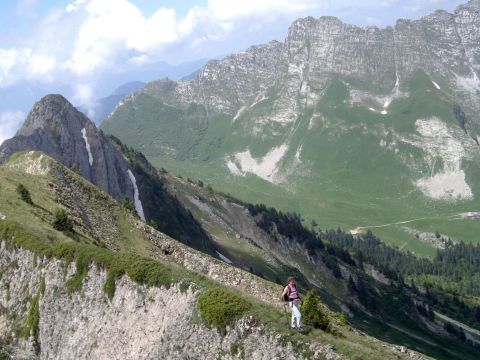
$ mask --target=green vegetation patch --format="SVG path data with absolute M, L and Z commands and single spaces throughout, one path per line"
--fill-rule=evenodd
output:
M 68 243 L 50 244 L 42 238 L 28 232 L 15 222 L 5 221 L 0 224 L 0 238 L 6 242 L 7 246 L 18 246 L 31 251 L 38 255 L 63 259 L 70 263 L 76 261 L 76 274 L 67 281 L 67 288 L 69 292 L 79 291 L 88 272 L 89 265 L 93 263 L 108 270 L 108 276 L 105 286 L 105 292 L 111 299 L 115 292 L 115 280 L 126 274 L 135 282 L 149 286 L 164 286 L 168 288 L 174 282 L 182 278 L 182 271 L 175 275 L 172 268 L 150 259 L 131 253 L 117 253 L 92 245 L 69 242 Z M 196 275 L 196 279 L 201 281 L 200 276 Z
M 209 325 L 214 326 L 220 329 L 223 329 L 244 315 L 252 306 L 250 302 L 231 291 L 218 287 L 214 287 L 204 292 L 198 299 L 198 306 L 201 316 Z
M 61 208 L 57 208 L 56 210 L 55 208 L 55 215 L 54 213 L 55 218 L 52 225 L 55 230 L 69 232 L 73 231 L 73 223 L 69 218 L 65 210 Z
M 39 294 L 33 297 L 31 305 L 24 328 L 23 327 L 22 336 L 27 339 L 31 334 L 34 338 L 38 338 L 39 324 L 40 319 L 39 298 Z
M 16 188 L 16 192 L 20 195 L 21 199 L 27 203 L 28 204 L 33 205 L 33 203 L 29 190 L 22 184 L 18 184 L 18 185 Z
M 39 302 L 40 296 L 44 294 L 45 288 L 45 282 L 42 277 L 39 288 L 36 295 L 32 299 L 28 315 L 21 333 L 22 337 L 27 338 L 31 335 L 36 339 L 38 339 L 39 328 L 40 316 L 40 309 Z
M 312 289 L 308 291 L 301 309 L 302 315 L 303 313 L 304 322 L 308 325 L 318 329 L 327 330 L 329 326 L 330 321 L 328 315 L 323 308 L 322 303 L 320 297 L 316 294 L 315 290 Z

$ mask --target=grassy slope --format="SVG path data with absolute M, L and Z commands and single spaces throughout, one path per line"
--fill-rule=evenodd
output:
M 24 171 L 7 166 L 0 167 L 0 187 L 2 195 L 0 199 L 0 212 L 8 217 L 6 221 L 0 221 L 0 232 L 2 240 L 30 250 L 40 255 L 62 258 L 68 261 L 76 261 L 80 269 L 91 260 L 109 269 L 110 274 L 105 287 L 106 294 L 113 295 L 112 281 L 125 272 L 134 280 L 148 285 L 165 286 L 181 281 L 193 282 L 200 288 L 211 288 L 221 286 L 201 275 L 180 268 L 172 263 L 154 261 L 145 257 L 153 248 L 146 238 L 136 231 L 132 223 L 133 217 L 102 192 L 73 173 L 66 171 L 85 187 L 84 191 L 88 193 L 94 191 L 98 192 L 97 197 L 106 200 L 105 208 L 96 210 L 114 212 L 118 217 L 118 222 L 107 225 L 117 227 L 122 235 L 115 244 L 120 251 L 116 252 L 95 245 L 96 241 L 88 233 L 83 233 L 81 224 L 75 224 L 75 231 L 80 235 L 73 238 L 52 229 L 51 224 L 54 209 L 60 206 L 50 185 L 58 180 L 50 174 L 44 175 L 26 175 Z M 284 313 L 274 306 L 258 302 L 238 293 L 253 305 L 249 313 L 256 316 L 269 328 L 279 333 L 284 341 L 295 340 L 298 352 L 306 354 L 306 347 L 301 343 L 310 340 L 333 343 L 338 351 L 354 358 L 397 359 L 397 355 L 392 353 L 387 347 L 338 323 L 336 327 L 341 336 L 315 330 L 306 336 L 288 330 Z M 31 193 L 35 205 L 31 206 L 20 200 L 15 188 L 19 183 L 23 183 Z M 79 291 L 85 271 L 79 271 L 68 283 L 70 291 Z M 49 161 L 54 167 L 59 165 Z M 16 161 L 23 161 L 20 156 Z
M 313 219 L 323 227 L 340 227 L 348 229 L 364 226 L 378 225 L 423 218 L 431 219 L 411 223 L 409 226 L 419 231 L 434 231 L 466 241 L 477 241 L 476 233 L 480 230 L 480 222 L 444 221 L 451 215 L 462 212 L 479 210 L 479 200 L 459 202 L 455 204 L 427 200 L 410 182 L 418 177 L 390 151 L 380 146 L 380 134 L 386 129 L 402 135 L 415 133 L 415 120 L 436 115 L 453 127 L 458 127 L 452 112 L 452 102 L 441 92 L 436 90 L 426 75 L 419 73 L 404 87 L 410 97 L 394 101 L 390 106 L 388 115 L 373 113 L 364 106 L 346 104 L 349 89 L 340 81 L 335 79 L 314 108 L 306 109 L 291 128 L 263 126 L 261 138 L 249 135 L 252 127 L 252 119 L 268 116 L 272 109 L 272 101 L 266 100 L 245 111 L 234 124 L 229 117 L 220 116 L 210 119 L 209 129 L 199 128 L 196 121 L 186 128 L 184 119 L 192 119 L 191 109 L 183 111 L 183 115 L 172 115 L 171 110 L 162 112 L 152 111 L 162 105 L 150 98 L 155 105 L 145 104 L 143 100 L 138 103 L 147 107 L 141 108 L 136 104 L 135 109 L 139 114 L 134 114 L 132 104 L 127 104 L 102 126 L 104 130 L 112 133 L 130 145 L 144 152 L 155 165 L 184 176 L 202 180 L 215 188 L 232 194 L 248 202 L 262 202 L 280 209 L 298 211 L 308 219 Z M 307 176 L 295 176 L 290 178 L 287 190 L 253 176 L 233 177 L 224 166 L 224 154 L 232 154 L 249 148 L 253 156 L 262 157 L 271 147 L 280 145 L 288 139 L 290 149 L 287 156 L 292 157 L 299 146 L 303 146 L 302 159 L 313 171 Z M 435 250 L 432 245 L 423 243 L 396 225 L 372 230 L 387 242 L 409 249 L 423 256 L 431 256 Z M 475 162 L 466 161 L 464 165 L 474 194 L 480 194 L 480 185 L 475 180 L 480 170 Z M 313 112 L 320 112 L 328 122 L 309 129 L 308 124 Z M 417 149 L 405 144 L 398 144 L 404 154 L 412 153 L 416 158 L 421 155 Z M 176 152 L 161 150 L 155 143 L 170 148 L 178 148 Z M 172 122 L 174 118 L 183 118 L 178 127 Z M 189 147 L 175 145 L 180 140 Z M 157 134 L 167 129 L 168 136 Z

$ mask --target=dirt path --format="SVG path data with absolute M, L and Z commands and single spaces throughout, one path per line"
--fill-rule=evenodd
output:
M 455 218 L 461 216 L 461 214 L 456 214 L 454 215 L 447 216 L 427 217 L 419 218 L 403 221 L 385 224 L 368 226 L 364 226 L 355 228 L 351 230 L 350 229 L 350 233 L 354 235 L 358 234 L 362 232 L 362 230 L 377 228 L 389 227 L 390 226 L 401 225 L 405 224 L 419 221 L 424 220 L 431 220 L 446 219 L 450 219 Z

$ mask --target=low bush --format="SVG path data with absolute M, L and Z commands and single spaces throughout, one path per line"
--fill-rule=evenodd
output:
M 238 319 L 243 315 L 251 308 L 252 304 L 243 298 L 228 290 L 218 287 L 214 287 L 204 292 L 198 299 L 198 308 L 203 319 L 210 325 L 218 328 L 219 329 L 225 329 L 226 325 L 231 325 L 234 321 Z
M 69 219 L 67 214 L 64 209 L 58 208 L 57 207 L 54 214 L 55 218 L 52 225 L 55 230 L 69 232 L 73 231 L 73 224 L 71 220 Z
M 28 204 L 33 205 L 33 201 L 32 201 L 30 193 L 28 189 L 22 184 L 18 184 L 17 188 L 16 186 L 16 191 L 20 196 L 22 200 Z
M 126 209 L 130 211 L 133 211 L 134 209 L 134 207 L 130 199 L 126 196 L 123 201 L 122 204 L 122 206 Z

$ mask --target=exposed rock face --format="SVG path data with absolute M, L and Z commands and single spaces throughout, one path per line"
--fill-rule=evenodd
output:
M 30 150 L 41 151 L 68 167 L 77 167 L 82 176 L 107 192 L 119 201 L 127 196 L 133 200 L 134 189 L 128 175 L 129 164 L 120 153 L 83 113 L 79 112 L 61 95 L 49 95 L 36 103 L 16 137 L 6 141 L 0 148 L 0 163 L 4 163 L 15 152 Z
M 398 20 L 395 26 L 382 29 L 375 27 L 363 28 L 343 23 L 335 17 L 305 18 L 295 21 L 290 28 L 285 43 L 274 41 L 268 44 L 252 47 L 245 52 L 232 55 L 220 61 L 210 61 L 197 76 L 195 80 L 176 82 L 164 79 L 150 84 L 142 91 L 160 97 L 165 103 L 177 106 L 193 102 L 203 104 L 211 112 L 234 114 L 244 105 L 258 101 L 271 88 L 281 84 L 281 98 L 277 106 L 294 106 L 294 110 L 308 99 L 310 85 L 322 86 L 331 74 L 336 74 L 367 83 L 378 92 L 390 91 L 395 86 L 398 76 L 401 85 L 419 69 L 452 86 L 453 93 L 458 95 L 463 92 L 469 105 L 479 108 L 472 99 L 480 90 L 479 74 L 480 68 L 480 7 L 479 0 L 472 0 L 458 8 L 453 14 L 440 10 L 418 20 Z M 465 89 L 465 84 L 457 83 L 457 78 L 470 80 L 470 89 Z M 292 102 L 292 98 L 299 99 L 299 103 Z
M 11 326 L 11 320 L 25 317 L 31 297 L 37 295 L 42 280 L 45 284 L 45 292 L 40 295 L 38 341 L 32 337 L 27 341 L 20 341 L 20 348 L 30 350 L 29 358 L 55 359 L 217 359 L 220 353 L 223 359 L 271 359 L 275 358 L 292 359 L 304 358 L 295 352 L 290 343 L 282 345 L 279 336 L 260 325 L 252 318 L 247 317 L 239 321 L 223 336 L 215 329 L 211 329 L 195 319 L 197 292 L 190 288 L 182 292 L 177 284 L 169 289 L 140 286 L 125 276 L 117 282 L 115 296 L 109 302 L 103 289 L 107 274 L 92 264 L 80 293 L 68 294 L 65 284 L 69 277 L 75 273 L 75 265 L 66 266 L 61 260 L 36 259 L 30 252 L 19 249 L 7 249 L 2 242 L 0 246 L 0 267 L 4 275 L 0 280 L 0 286 L 9 290 L 0 292 L 0 304 L 3 310 L 0 315 L 0 334 L 4 335 Z M 312 359 L 345 359 L 330 347 L 311 343 Z M 238 353 L 231 350 L 234 343 L 241 349 Z

